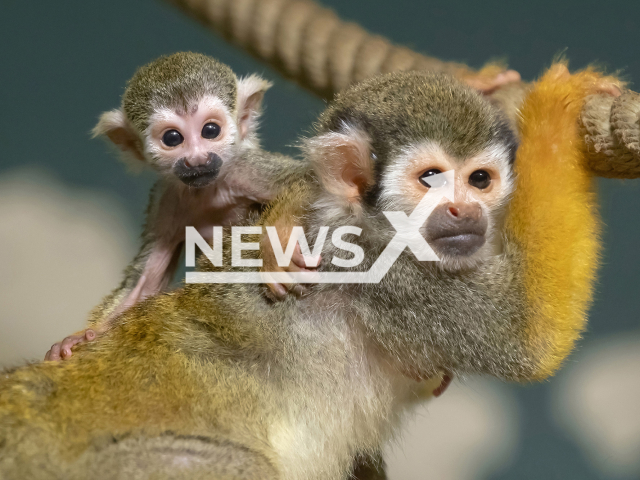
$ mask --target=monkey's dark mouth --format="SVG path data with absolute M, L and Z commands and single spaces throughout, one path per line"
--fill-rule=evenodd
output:
M 470 256 L 480 249 L 484 244 L 486 240 L 484 234 L 480 234 L 475 232 L 458 232 L 440 236 L 433 238 L 427 239 L 429 244 L 435 249 L 437 253 L 443 254 L 449 256 Z
M 204 187 L 210 184 L 217 178 L 223 163 L 222 159 L 216 153 L 209 153 L 206 164 L 193 166 L 189 165 L 186 158 L 182 158 L 175 163 L 173 169 L 174 174 L 184 183 L 191 187 L 199 188 Z

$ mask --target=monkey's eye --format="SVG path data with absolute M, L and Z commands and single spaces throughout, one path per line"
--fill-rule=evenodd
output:
M 173 147 L 177 146 L 183 143 L 184 139 L 180 132 L 174 129 L 172 129 L 165 132 L 162 137 L 162 141 L 166 146 Z
M 472 173 L 469 178 L 469 184 L 472 186 L 482 190 L 486 188 L 490 185 L 491 181 L 491 177 L 490 177 L 489 173 L 484 170 L 477 170 Z
M 420 183 L 429 188 L 438 188 L 444 186 L 446 183 L 444 176 L 436 177 L 430 180 L 427 180 L 428 178 L 438 174 L 443 173 L 438 169 L 430 169 L 421 175 L 419 178 Z
M 206 123 L 202 129 L 201 136 L 206 139 L 214 139 L 219 136 L 221 131 L 221 127 L 215 123 Z

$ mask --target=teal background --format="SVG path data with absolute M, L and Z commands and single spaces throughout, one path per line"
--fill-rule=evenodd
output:
M 71 0 L 63 2 L 3 0 L 0 11 L 0 175 L 27 164 L 43 168 L 68 185 L 107 191 L 119 198 L 140 225 L 153 175 L 130 176 L 103 143 L 88 137 L 99 113 L 117 106 L 126 81 L 137 67 L 160 55 L 182 50 L 192 50 L 215 56 L 241 74 L 259 72 L 276 83 L 265 99 L 267 107 L 261 129 L 265 148 L 289 152 L 297 137 L 305 132 L 324 104 L 165 4 L 151 0 L 94 2 Z M 374 32 L 439 58 L 464 61 L 477 68 L 490 58 L 503 57 L 528 80 L 536 77 L 558 52 L 565 52 L 575 69 L 595 61 L 613 71 L 620 69 L 630 82 L 640 80 L 638 40 L 640 29 L 640 2 L 551 1 L 519 2 L 483 1 L 416 2 L 408 1 L 325 0 L 324 4 L 334 8 L 343 18 L 355 21 Z M 637 332 L 640 324 L 640 182 L 599 180 L 605 247 L 595 301 L 582 346 L 587 346 L 616 333 Z M 549 412 L 549 382 L 541 384 L 512 387 L 522 408 L 522 441 L 515 461 L 490 479 L 600 479 L 605 477 L 590 467 L 583 452 L 555 424 Z M 540 172 L 552 181 L 554 172 Z

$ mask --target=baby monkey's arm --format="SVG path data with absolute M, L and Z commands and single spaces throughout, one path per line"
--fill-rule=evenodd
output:
M 292 184 L 279 196 L 277 200 L 271 203 L 263 216 L 263 222 L 265 226 L 275 228 L 282 249 L 286 248 L 294 227 L 302 225 L 301 219 L 309 207 L 307 198 L 310 198 L 309 191 L 312 187 L 312 179 L 305 175 Z M 291 263 L 287 266 L 279 266 L 273 249 L 273 240 L 266 231 L 262 234 L 260 250 L 263 262 L 262 272 L 308 272 L 315 271 L 321 263 L 321 256 L 313 257 L 303 255 L 299 243 L 296 243 L 291 259 Z M 308 287 L 304 284 L 292 283 L 271 282 L 266 284 L 268 288 L 267 295 L 278 300 L 285 298 L 289 292 L 297 296 L 301 296 L 308 292 Z

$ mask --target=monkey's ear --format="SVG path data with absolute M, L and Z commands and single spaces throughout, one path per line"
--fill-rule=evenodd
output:
M 257 126 L 257 121 L 261 112 L 262 101 L 265 93 L 272 85 L 272 83 L 256 75 L 250 75 L 249 77 L 245 77 L 238 80 L 237 98 L 238 112 L 238 124 L 241 138 L 245 139 L 249 134 L 254 132 Z
M 371 145 L 369 137 L 359 129 L 351 126 L 344 126 L 341 132 L 330 132 L 307 140 L 304 147 L 326 190 L 339 197 L 351 203 L 358 202 L 364 194 L 366 190 L 374 184 L 374 167 L 371 152 Z
M 124 153 L 128 154 L 137 159 L 143 161 L 144 158 L 142 146 L 139 138 L 133 127 L 127 120 L 122 110 L 118 109 L 103 113 L 100 117 L 99 121 L 92 131 L 92 135 L 94 138 L 98 136 L 105 136 Z

